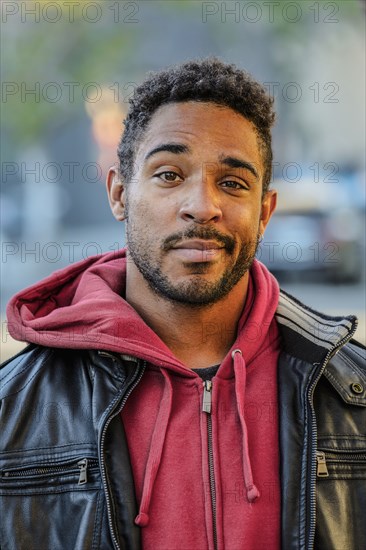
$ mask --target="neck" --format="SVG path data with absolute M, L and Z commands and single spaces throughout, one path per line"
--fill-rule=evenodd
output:
M 172 301 L 160 296 L 151 290 L 148 284 L 134 265 L 130 263 L 127 270 L 126 289 L 126 300 L 169 348 L 179 360 L 190 368 L 202 368 L 221 363 L 236 339 L 237 327 L 246 299 L 248 287 L 249 276 L 247 272 L 236 286 L 223 299 L 212 305 L 199 307 Z

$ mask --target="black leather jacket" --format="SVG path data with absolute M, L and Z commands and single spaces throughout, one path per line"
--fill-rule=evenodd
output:
M 130 394 L 143 376 L 143 362 L 131 357 L 105 351 L 56 349 L 31 345 L 2 366 L 0 391 L 1 403 L 0 418 L 1 422 L 0 477 L 1 516 L 0 545 L 2 550 L 141 549 L 139 528 L 134 523 L 137 510 L 130 461 L 123 427 L 119 414 Z M 309 310 L 282 292 L 277 315 L 283 342 L 278 368 L 279 380 L 282 517 L 282 549 L 358 550 L 366 547 L 366 383 L 365 348 L 350 340 L 355 328 L 355 318 L 330 318 Z

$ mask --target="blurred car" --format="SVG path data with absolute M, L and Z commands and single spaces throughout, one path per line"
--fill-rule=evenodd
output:
M 363 245 L 364 233 L 364 215 L 362 209 L 355 206 L 353 198 L 346 184 L 339 182 L 326 183 L 303 179 L 296 183 L 274 181 L 273 188 L 278 190 L 278 202 L 277 209 L 268 226 L 263 240 L 258 249 L 257 257 L 274 273 L 280 278 L 284 275 L 297 273 L 302 279 L 311 273 L 318 273 L 321 277 L 334 282 L 357 282 L 362 278 L 364 257 Z

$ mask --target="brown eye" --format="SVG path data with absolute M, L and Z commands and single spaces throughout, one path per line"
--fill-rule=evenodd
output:
M 154 175 L 163 181 L 167 183 L 176 183 L 182 179 L 176 172 L 172 171 L 164 171 Z
M 238 182 L 234 180 L 227 180 L 221 183 L 222 186 L 227 188 L 234 189 L 245 189 L 244 185 L 243 185 Z
M 165 172 L 161 175 L 163 175 L 166 181 L 174 182 L 176 180 L 177 174 L 173 172 Z

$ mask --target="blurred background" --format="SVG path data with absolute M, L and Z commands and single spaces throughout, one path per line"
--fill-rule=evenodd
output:
M 109 210 L 104 185 L 107 168 L 116 161 L 116 146 L 123 129 L 122 122 L 133 90 L 148 72 L 192 58 L 213 55 L 247 70 L 264 85 L 275 100 L 277 122 L 274 131 L 273 186 L 279 190 L 279 208 L 258 251 L 258 256 L 278 278 L 283 288 L 317 309 L 332 314 L 358 314 L 360 322 L 356 337 L 365 343 L 365 2 L 358 0 L 328 2 L 246 1 L 206 2 L 196 1 L 29 1 L 2 1 L 1 174 L 1 280 L 2 360 L 25 345 L 13 342 L 7 332 L 4 307 L 12 294 L 72 262 L 124 246 L 123 226 L 115 221 Z

